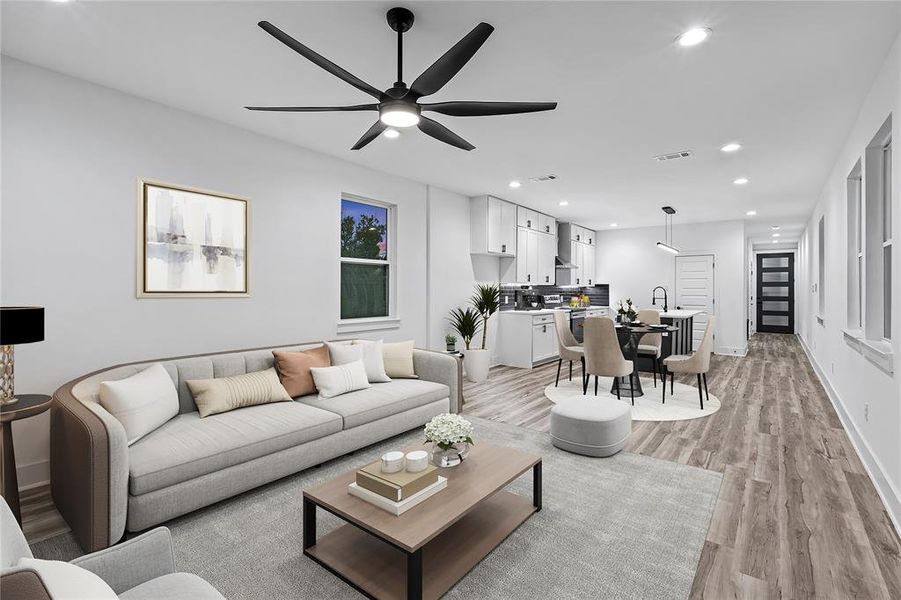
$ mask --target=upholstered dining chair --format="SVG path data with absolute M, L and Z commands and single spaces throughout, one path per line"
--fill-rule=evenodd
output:
M 585 360 L 585 369 L 586 377 L 583 383 L 583 395 L 586 394 L 590 376 L 595 375 L 594 388 L 595 396 L 598 391 L 598 376 L 613 377 L 617 398 L 621 398 L 618 378 L 628 376 L 631 388 L 633 384 L 633 362 L 625 359 L 622 352 L 613 320 L 606 317 L 590 317 L 585 319 L 583 329 L 583 344 Z M 632 403 L 634 406 L 634 388 L 632 388 Z
M 637 348 L 637 355 L 651 358 L 653 371 L 654 384 L 655 388 L 657 384 L 657 375 L 660 370 L 660 362 L 662 343 L 662 336 L 658 333 L 652 333 L 643 335 Z M 660 324 L 660 312 L 654 309 L 642 309 L 637 312 L 638 320 L 646 324 Z
M 582 375 L 583 383 L 585 378 L 584 359 L 584 353 L 583 348 L 575 338 L 571 330 L 569 323 L 569 315 L 564 311 L 555 311 L 554 315 L 556 332 L 557 334 L 559 359 L 555 387 L 558 386 L 561 368 L 564 360 L 569 361 L 569 380 L 572 380 L 573 361 L 582 363 Z
M 690 355 L 672 355 L 663 360 L 666 371 L 664 372 L 663 400 L 665 404 L 666 380 L 666 374 L 670 373 L 670 387 L 672 396 L 674 385 L 674 373 L 696 374 L 701 411 L 704 407 L 704 393 L 709 398 L 706 375 L 709 369 L 711 356 L 713 349 L 713 337 L 715 322 L 715 316 L 709 316 L 701 342 L 697 350 Z

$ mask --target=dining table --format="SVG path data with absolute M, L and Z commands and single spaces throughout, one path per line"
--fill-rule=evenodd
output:
M 632 361 L 633 367 L 632 376 L 616 377 L 609 393 L 616 394 L 617 386 L 621 397 L 639 397 L 643 395 L 639 374 L 637 360 L 638 347 L 641 339 L 644 335 L 654 333 L 659 334 L 667 341 L 663 343 L 671 342 L 673 332 L 679 331 L 678 327 L 670 325 L 664 325 L 651 327 L 647 324 L 625 324 L 617 323 L 615 326 L 620 346 L 625 359 Z

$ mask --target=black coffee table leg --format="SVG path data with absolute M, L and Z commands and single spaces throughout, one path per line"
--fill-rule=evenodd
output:
M 407 600 L 421 600 L 422 596 L 422 549 L 407 554 Z
M 303 549 L 306 550 L 316 544 L 316 504 L 304 496 L 302 509 L 303 517 Z
M 539 512 L 542 508 L 542 462 L 540 461 L 533 466 L 533 504 Z

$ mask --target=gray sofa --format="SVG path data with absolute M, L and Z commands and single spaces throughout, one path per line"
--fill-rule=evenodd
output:
M 111 548 L 77 558 L 71 563 L 100 576 L 122 600 L 224 600 L 223 596 L 207 582 L 194 574 L 177 572 L 169 530 L 161 527 Z M 50 600 L 50 595 L 40 575 L 32 568 L 16 566 L 20 558 L 33 558 L 26 540 L 6 502 L 0 499 L 0 527 L 3 533 L 0 543 L 0 584 L 4 600 Z
M 137 532 L 240 493 L 425 424 L 434 415 L 458 411 L 462 401 L 462 368 L 458 358 L 441 353 L 414 349 L 414 369 L 419 379 L 398 379 L 330 399 L 307 396 L 288 402 L 252 406 L 200 419 L 187 385 L 186 380 L 230 376 L 271 368 L 274 364 L 272 350 L 304 350 L 320 344 L 313 343 L 139 362 L 105 369 L 68 383 L 56 391 L 51 409 L 51 486 L 54 502 L 86 552 L 114 545 L 126 532 Z M 98 403 L 99 382 L 128 377 L 159 361 L 166 368 L 178 389 L 180 414 L 129 447 L 121 424 Z

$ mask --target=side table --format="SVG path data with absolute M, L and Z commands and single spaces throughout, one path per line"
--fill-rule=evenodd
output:
M 35 394 L 17 395 L 18 402 L 0 406 L 0 422 L 2 422 L 2 471 L 2 494 L 20 525 L 22 521 L 20 509 L 17 476 L 12 433 L 12 421 L 18 420 L 39 414 L 49 409 L 51 402 L 51 396 Z

